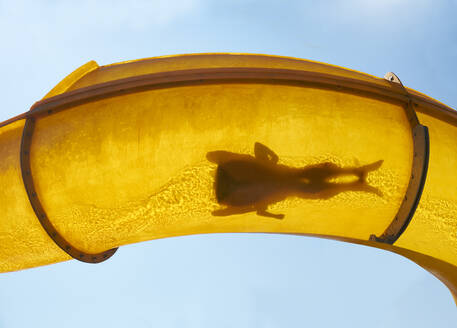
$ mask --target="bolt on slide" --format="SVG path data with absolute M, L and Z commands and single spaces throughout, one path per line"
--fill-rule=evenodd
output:
M 193 234 L 232 232 L 253 232 L 295 234 L 327 238 L 379 248 L 403 255 L 428 270 L 457 295 L 457 173 L 457 112 L 425 95 L 405 87 L 392 72 L 381 78 L 334 66 L 300 59 L 260 55 L 230 54 L 197 54 L 152 58 L 101 66 L 91 61 L 70 74 L 27 112 L 0 124 L 0 242 L 0 272 L 13 271 L 73 259 L 96 264 L 111 257 L 119 246 L 153 239 Z

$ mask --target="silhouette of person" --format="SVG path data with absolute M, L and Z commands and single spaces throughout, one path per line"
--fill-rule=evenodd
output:
M 306 166 L 302 168 L 296 168 L 278 164 L 279 158 L 273 151 L 263 144 L 256 142 L 254 148 L 254 156 L 223 151 L 216 151 L 208 152 L 206 158 L 217 165 L 214 185 L 217 202 L 226 206 L 211 213 L 216 216 L 225 216 L 255 211 L 258 215 L 280 219 L 284 218 L 284 214 L 274 214 L 267 211 L 268 206 L 292 196 L 313 199 L 327 199 L 345 191 L 360 191 L 372 193 L 383 196 L 380 190 L 367 184 L 366 179 L 368 172 L 378 169 L 383 164 L 382 160 L 360 167 L 349 167 L 343 168 L 329 162 Z M 357 178 L 354 182 L 329 182 L 332 178 L 351 175 Z

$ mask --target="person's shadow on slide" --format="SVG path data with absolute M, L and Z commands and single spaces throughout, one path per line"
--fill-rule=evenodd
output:
M 277 163 L 279 158 L 273 151 L 263 144 L 256 142 L 254 148 L 255 156 L 235 153 L 220 150 L 208 152 L 206 156 L 209 161 L 217 164 L 214 186 L 217 202 L 225 206 L 212 212 L 213 216 L 226 216 L 254 211 L 259 215 L 279 219 L 283 218 L 284 214 L 274 214 L 267 211 L 268 206 L 292 196 L 311 199 L 327 199 L 346 191 L 359 191 L 371 193 L 382 196 L 381 190 L 367 184 L 366 178 L 368 173 L 377 169 L 382 165 L 383 159 L 364 166 L 343 168 L 329 162 L 320 163 L 299 168 L 290 167 Z M 347 182 L 329 182 L 330 179 L 343 176 L 353 176 L 353 181 Z

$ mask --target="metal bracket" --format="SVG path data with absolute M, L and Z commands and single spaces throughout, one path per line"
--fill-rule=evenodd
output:
M 420 124 L 414 109 L 412 101 L 406 89 L 403 85 L 398 77 L 393 73 L 389 72 L 383 77 L 388 81 L 399 84 L 409 99 L 408 103 L 405 109 L 408 119 L 411 125 L 413 142 L 413 161 L 410 179 L 405 196 L 394 219 L 380 237 L 372 234 L 368 240 L 392 244 L 397 240 L 405 230 L 410 222 L 414 214 L 420 200 L 425 183 L 428 168 L 429 156 L 429 137 L 428 128 Z
M 44 229 L 53 241 L 64 251 L 73 258 L 86 263 L 99 263 L 104 261 L 111 257 L 117 250 L 117 247 L 104 252 L 95 254 L 87 253 L 78 249 L 70 244 L 55 228 L 47 216 L 39 199 L 34 184 L 31 170 L 30 159 L 30 155 L 32 139 L 33 134 L 36 121 L 36 117 L 30 116 L 26 120 L 22 136 L 20 154 L 20 160 L 22 176 L 25 188 L 31 205 L 39 221 Z
M 403 85 L 401 81 L 398 77 L 397 75 L 392 72 L 389 72 L 385 74 L 384 79 L 388 80 L 388 81 L 400 84 L 402 87 Z

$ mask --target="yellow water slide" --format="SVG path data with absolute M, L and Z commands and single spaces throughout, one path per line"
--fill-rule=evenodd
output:
M 89 62 L 70 74 L 27 112 L 0 124 L 0 272 L 7 272 L 74 259 L 98 264 L 112 256 L 118 246 L 153 239 L 193 234 L 232 232 L 255 232 L 310 235 L 377 247 L 403 255 L 431 272 L 457 294 L 457 115 L 454 110 L 418 92 L 404 87 L 394 73 L 379 78 L 339 67 L 298 59 L 259 55 L 225 54 L 198 54 L 144 59 L 99 67 L 95 62 Z

